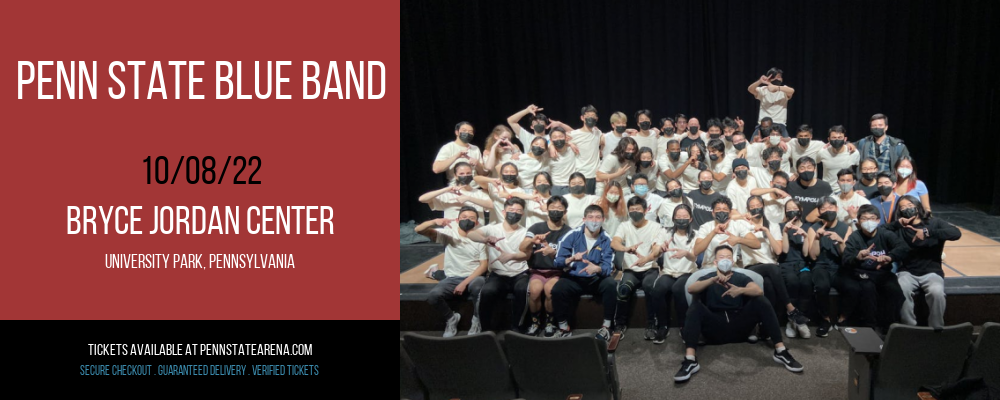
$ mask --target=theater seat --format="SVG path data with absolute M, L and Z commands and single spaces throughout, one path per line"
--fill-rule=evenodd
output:
M 939 331 L 926 327 L 892 324 L 875 369 L 873 398 L 881 400 L 902 399 L 911 400 L 916 398 L 920 386 L 941 386 L 956 382 L 961 375 L 969 352 L 973 327 L 969 322 L 957 325 L 948 326 Z
M 996 388 L 1000 388 L 1000 324 L 993 322 L 988 322 L 984 324 L 969 361 L 968 367 L 965 376 L 970 377 L 982 377 L 988 386 Z
M 619 399 L 620 395 L 617 372 L 613 354 L 609 355 L 606 343 L 590 335 L 565 338 L 538 338 L 515 333 L 506 333 L 503 338 L 504 348 L 511 364 L 511 369 L 520 395 L 527 399 L 565 399 L 572 395 L 582 395 L 582 399 Z
M 424 336 L 406 332 L 403 337 L 405 350 L 414 364 L 417 374 L 427 390 L 429 400 L 448 400 L 452 399 L 473 400 L 509 400 L 518 397 L 511 377 L 507 360 L 494 333 L 486 332 L 469 336 L 457 336 L 449 338 Z
M 403 346 L 403 340 L 400 338 L 400 399 L 415 400 L 421 400 L 425 398 L 424 390 L 417 377 L 411 361 L 407 355 Z
M 685 295 L 689 305 L 693 300 L 693 296 L 687 291 L 691 284 L 692 284 L 704 276 L 716 273 L 716 268 L 705 268 L 697 271 L 689 277 L 685 284 Z M 740 273 L 749 276 L 763 291 L 764 285 L 763 277 L 759 274 L 750 270 L 742 268 L 733 268 L 734 273 Z

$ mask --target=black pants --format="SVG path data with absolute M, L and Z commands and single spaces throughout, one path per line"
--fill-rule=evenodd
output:
M 860 326 L 879 327 L 885 332 L 891 324 L 900 320 L 900 312 L 904 299 L 903 294 L 896 275 L 890 272 L 882 273 L 867 273 L 868 279 L 862 279 L 852 276 L 851 280 L 857 283 L 860 289 L 857 311 Z
M 816 304 L 818 312 L 821 317 L 829 317 L 833 323 L 838 322 L 838 316 L 831 315 L 829 294 L 831 287 L 836 288 L 839 294 L 841 315 L 850 316 L 857 304 L 858 286 L 850 283 L 848 278 L 842 275 L 837 267 L 826 264 L 816 264 L 812 269 L 812 278 L 814 287 Z
M 808 266 L 805 262 L 791 262 L 781 264 L 780 268 L 791 303 L 804 314 L 809 315 L 813 310 L 813 275 L 811 270 L 801 271 Z
M 683 322 L 687 313 L 688 307 L 685 288 L 686 283 L 691 274 L 684 274 L 676 278 L 669 275 L 659 275 L 653 284 L 652 293 L 647 295 L 647 298 L 652 297 L 652 303 L 657 326 L 669 328 L 671 320 L 671 314 L 668 305 L 671 299 L 673 300 L 674 308 L 679 319 Z
M 585 193 L 590 195 L 594 195 L 596 191 L 596 178 L 585 178 Z
M 756 296 L 746 300 L 742 309 L 735 311 L 712 311 L 699 300 L 693 301 L 687 313 L 685 325 L 682 334 L 687 347 L 692 348 L 698 343 L 699 335 L 704 335 L 707 343 L 718 344 L 745 342 L 757 324 L 761 324 L 765 334 L 777 341 L 781 341 L 781 334 L 776 316 L 771 305 L 767 299 L 761 296 Z
M 647 311 L 647 321 L 653 321 L 655 317 L 651 294 L 653 291 L 653 285 L 659 275 L 659 271 L 655 267 L 643 272 L 637 272 L 629 270 L 624 271 L 622 279 L 617 286 L 617 306 L 618 310 L 615 322 L 618 325 L 626 325 L 629 312 L 629 302 L 635 295 L 636 290 L 641 287 L 645 294 L 646 307 Z
M 529 273 L 525 271 L 513 277 L 503 276 L 493 273 L 488 276 L 480 292 L 479 307 L 479 315 L 483 329 L 493 329 L 492 317 L 496 305 L 504 300 L 508 293 L 513 293 L 511 320 L 511 330 L 517 330 L 523 321 L 527 305 L 529 278 Z
M 561 277 L 552 288 L 553 313 L 557 322 L 569 322 L 581 295 L 586 294 L 601 296 L 604 310 L 604 319 L 614 321 L 617 308 L 616 290 L 617 282 L 613 278 L 597 276 L 591 277 L 579 277 L 566 274 Z
M 761 275 L 764 280 L 764 286 L 763 288 L 765 296 L 772 304 L 783 315 L 786 311 L 785 307 L 790 303 L 790 297 L 779 267 L 777 264 L 756 264 L 746 268 Z

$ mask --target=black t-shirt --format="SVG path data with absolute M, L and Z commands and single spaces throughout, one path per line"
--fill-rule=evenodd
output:
M 681 150 L 690 153 L 687 149 L 688 149 L 690 145 L 696 141 L 700 141 L 701 140 L 700 136 L 696 138 L 693 139 L 687 134 L 686 133 L 680 141 L 680 146 Z
M 865 186 L 859 181 L 855 183 L 854 189 L 863 191 L 865 195 L 865 198 L 870 199 L 874 197 L 874 196 L 878 194 L 878 188 L 877 184 L 870 186 Z
M 553 231 L 548 227 L 548 222 L 543 221 L 535 224 L 528 228 L 528 234 L 524 237 L 529 238 L 550 232 L 544 239 L 552 249 L 558 251 L 558 243 L 564 235 L 572 230 L 565 222 L 559 230 Z M 542 247 L 533 244 L 532 253 L 529 259 L 529 266 L 534 269 L 556 269 L 554 262 L 555 255 L 549 256 L 544 256 L 540 253 L 533 253 Z
M 806 258 L 802 252 L 802 248 L 805 237 L 804 235 L 796 235 L 791 229 L 788 233 L 789 237 L 789 252 L 785 253 L 783 252 L 778 258 L 779 263 L 805 262 Z M 802 230 L 807 232 L 809 226 L 808 223 L 801 225 Z M 780 223 L 781 234 L 782 234 L 787 223 Z M 777 236 L 777 232 L 771 232 Z
M 747 296 L 743 295 L 734 297 L 726 296 L 721 295 L 730 289 L 719 284 L 713 284 L 701 292 L 703 303 L 712 311 L 731 311 L 741 309 Z M 740 287 L 745 287 L 753 280 L 745 274 L 733 272 L 727 283 Z M 713 278 L 717 274 L 709 274 L 699 279 L 701 281 Z
M 820 241 L 820 252 L 816 262 L 817 265 L 824 265 L 835 268 L 839 268 L 842 260 L 843 254 L 840 250 L 839 245 L 827 236 L 817 236 Z M 848 225 L 838 220 L 836 226 L 825 228 L 826 231 L 835 231 L 842 239 L 846 241 L 848 237 L 847 235 Z M 818 222 L 812 225 L 812 229 L 818 233 L 821 228 L 824 228 L 824 222 Z
M 696 232 L 703 223 L 710 222 L 714 219 L 712 212 L 712 203 L 718 198 L 723 196 L 717 192 L 707 195 L 703 194 L 700 190 L 693 190 L 686 195 L 691 199 L 693 211 L 691 231 Z
M 803 219 L 814 209 L 818 206 L 821 198 L 832 195 L 832 189 L 828 182 L 818 179 L 813 186 L 807 187 L 803 187 L 799 181 L 789 182 L 785 191 L 802 205 L 802 211 L 801 209 Z

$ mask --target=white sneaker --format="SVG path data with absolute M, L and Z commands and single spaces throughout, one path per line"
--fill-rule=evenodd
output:
M 798 333 L 801 338 L 805 339 L 809 339 L 811 336 L 810 330 L 808 326 L 809 325 L 797 325 Z
M 468 335 L 472 335 L 477 334 L 481 332 L 481 327 L 479 317 L 474 315 L 472 318 L 471 324 L 470 328 L 468 332 Z
M 787 338 L 794 338 L 797 336 L 796 333 L 796 326 L 792 321 L 788 321 L 786 327 L 785 333 Z
M 457 326 L 459 321 L 461 317 L 459 313 L 453 313 L 452 317 L 447 321 L 446 327 L 444 332 L 443 337 L 452 337 L 456 335 L 457 331 Z

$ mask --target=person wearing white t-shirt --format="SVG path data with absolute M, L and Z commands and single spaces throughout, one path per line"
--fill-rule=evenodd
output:
M 628 178 L 631 173 L 635 171 L 635 161 L 639 148 L 633 137 L 624 137 L 618 143 L 618 147 L 607 157 L 602 160 L 596 175 L 598 181 L 596 185 L 596 193 L 602 193 L 606 182 L 614 181 L 625 187 L 629 187 Z
M 556 127 L 551 130 L 552 146 L 556 151 L 556 155 L 550 158 L 549 165 L 549 169 L 552 175 L 552 195 L 560 195 L 564 196 L 569 194 L 569 180 L 571 175 L 575 172 L 577 155 L 568 147 L 566 140 L 566 134 L 563 127 Z
M 484 276 L 487 270 L 488 258 L 484 244 L 475 242 L 467 238 L 467 233 L 475 229 L 479 215 L 474 208 L 466 206 L 461 209 L 457 220 L 442 218 L 426 221 L 415 228 L 415 232 L 427 237 L 437 243 L 446 245 L 443 269 L 445 277 L 429 292 L 427 301 L 446 323 L 444 337 L 454 336 L 457 332 L 457 326 L 461 316 L 452 310 L 447 302 L 456 299 L 478 299 L 479 293 L 485 281 Z M 474 308 L 470 334 L 478 333 L 481 327 Z
M 793 172 L 787 156 L 789 144 L 783 142 L 779 131 L 774 128 L 770 130 L 763 128 L 761 129 L 767 134 L 763 142 L 754 142 L 747 145 L 746 158 L 751 166 L 764 166 L 775 171 L 780 170 L 789 173 Z M 771 165 L 771 158 L 776 152 L 779 156 L 777 162 Z
M 614 149 L 616 149 L 619 142 L 622 138 L 629 136 L 627 129 L 627 116 L 622 112 L 618 111 L 613 114 L 610 119 L 612 130 L 608 132 L 604 133 L 603 140 L 601 147 L 601 155 L 602 159 L 608 157 Z
M 494 178 L 499 177 L 498 167 L 504 163 L 512 160 L 517 156 L 522 154 L 521 148 L 512 142 L 513 134 L 506 125 L 496 125 L 488 137 L 484 148 L 488 150 L 483 155 L 483 167 L 489 177 Z M 524 151 L 530 150 L 528 146 L 525 146 Z
M 628 220 L 628 214 L 625 206 L 627 199 L 624 195 L 624 191 L 620 184 L 616 182 L 612 182 L 605 186 L 604 191 L 595 204 L 601 207 L 605 217 L 602 225 L 603 231 L 611 237 L 616 233 L 619 226 L 623 223 Z
M 657 221 L 657 213 L 664 199 L 650 191 L 649 180 L 644 174 L 636 174 L 633 177 L 632 194 L 626 195 L 626 202 L 636 197 L 643 199 L 644 203 L 648 206 L 644 213 L 645 218 L 650 221 L 656 223 Z
M 643 109 L 636 112 L 635 117 L 639 128 L 638 132 L 633 130 L 629 132 L 629 137 L 632 137 L 638 145 L 637 149 L 644 147 L 648 147 L 651 149 L 656 149 L 659 136 L 659 130 L 653 127 L 650 110 L 646 109 Z
M 548 220 L 548 211 L 546 205 L 548 201 L 553 195 L 551 194 L 552 180 L 551 175 L 547 172 L 542 171 L 536 174 L 533 180 L 533 184 L 534 190 L 532 194 L 520 193 L 522 194 L 515 193 L 511 195 L 520 197 L 526 201 L 525 217 L 526 221 L 525 226 L 529 227 L 540 222 L 544 222 Z
M 772 119 L 782 132 L 782 136 L 787 137 L 789 136 L 784 125 L 787 123 L 787 110 L 788 102 L 792 97 L 795 91 L 794 89 L 783 84 L 782 71 L 776 68 L 771 68 L 766 74 L 761 76 L 758 80 L 750 84 L 747 89 L 760 103 L 758 121 L 766 117 Z
M 754 235 L 753 228 L 748 222 L 741 220 L 731 220 L 730 215 L 732 208 L 732 203 L 728 198 L 723 196 L 716 199 L 711 206 L 713 213 L 713 220 L 702 224 L 698 230 L 694 250 L 695 254 L 704 254 L 701 268 L 707 268 L 716 267 L 713 251 L 706 252 L 706 249 L 718 247 L 719 245 L 726 244 L 734 247 L 738 245 L 742 247 L 748 247 L 752 249 L 760 248 L 760 243 Z M 740 250 L 735 250 L 738 255 Z
M 672 216 L 677 206 L 684 205 L 692 208 L 692 200 L 685 196 L 680 181 L 676 179 L 671 179 L 667 184 L 666 198 L 665 196 L 656 212 L 662 227 L 670 229 L 673 225 Z
M 659 175 L 659 170 L 654 153 L 654 150 L 648 147 L 640 147 L 638 153 L 635 157 L 635 174 L 641 174 L 646 176 L 650 180 L 649 185 L 650 191 L 662 197 L 665 193 L 656 191 L 657 183 L 656 177 Z
M 520 185 L 517 165 L 507 161 L 500 169 L 500 178 L 496 179 L 492 179 L 487 177 L 475 177 L 474 180 L 478 183 L 480 187 L 486 188 L 489 196 L 493 202 L 493 206 L 490 216 L 490 224 L 497 224 L 503 222 L 501 217 L 504 213 L 504 204 L 507 199 L 513 195 L 518 194 L 523 194 L 520 196 L 523 200 L 527 195 Z M 520 224 L 525 226 L 525 220 L 523 217 Z
M 486 244 L 490 260 L 489 269 L 490 273 L 482 287 L 477 305 L 482 326 L 486 329 L 494 329 L 492 317 L 496 305 L 503 302 L 509 294 L 513 294 L 512 311 L 510 319 L 512 331 L 520 332 L 527 308 L 527 291 L 529 282 L 528 255 L 520 250 L 520 246 L 528 230 L 518 223 L 522 220 L 525 203 L 523 199 L 512 197 L 505 202 L 505 214 L 503 223 L 481 227 L 468 233 L 467 237 L 473 241 Z
M 860 152 L 854 151 L 852 152 L 846 142 L 846 133 L 844 127 L 839 124 L 830 128 L 829 133 L 829 146 L 820 151 L 816 157 L 817 163 L 823 166 L 823 179 L 829 183 L 833 189 L 833 194 L 841 194 L 841 189 L 837 184 L 838 179 L 837 175 L 840 170 L 845 169 L 849 169 L 856 172 L 860 159 Z M 853 191 L 853 187 L 848 190 Z
M 727 157 L 731 159 L 740 158 L 745 158 L 745 151 L 743 155 L 738 155 L 739 151 L 745 149 L 746 144 L 744 143 L 742 147 L 738 148 L 736 147 L 737 141 L 735 140 L 737 135 L 742 136 L 742 132 L 739 129 L 738 123 L 734 119 L 727 117 L 721 121 L 722 131 L 722 135 L 726 148 Z
M 679 136 L 676 129 L 675 124 L 673 119 L 669 117 L 661 118 L 660 127 L 660 136 L 657 141 L 656 151 L 655 155 L 657 159 L 667 154 L 667 146 L 670 141 L 674 140 L 679 142 Z
M 672 298 L 676 314 L 680 322 L 677 327 L 681 328 L 688 309 L 685 286 L 688 279 L 698 268 L 696 261 L 698 255 L 693 252 L 695 233 L 691 230 L 692 218 L 691 208 L 685 203 L 677 206 L 667 218 L 671 221 L 670 226 L 663 233 L 664 240 L 661 244 L 661 251 L 663 255 L 661 272 L 654 282 L 652 292 L 646 295 L 652 298 L 656 327 L 654 338 L 654 344 L 662 344 L 669 333 L 671 314 L 668 305 Z
M 483 156 L 479 148 L 471 143 L 474 137 L 474 130 L 470 122 L 462 121 L 457 124 L 455 128 L 455 140 L 444 145 L 439 151 L 431 168 L 435 174 L 446 173 L 446 177 L 449 185 L 453 184 L 455 180 L 454 169 L 459 162 L 466 162 L 474 169 L 473 174 L 488 174 L 484 167 L 482 162 Z
M 664 240 L 662 226 L 645 218 L 649 205 L 642 197 L 632 197 L 626 204 L 630 221 L 621 225 L 612 240 L 611 246 L 617 252 L 623 252 L 622 268 L 624 272 L 617 289 L 618 309 L 615 326 L 625 326 L 628 319 L 628 304 L 637 289 L 642 288 L 645 293 L 651 294 L 653 283 L 659 274 L 659 270 L 656 265 L 656 260 L 660 253 L 660 246 Z M 650 296 L 646 295 L 647 323 L 646 340 L 652 340 L 655 333 L 655 315 Z
M 576 145 L 579 150 L 579 153 L 576 158 L 576 171 L 582 173 L 586 179 L 586 193 L 592 195 L 595 193 L 597 172 L 600 160 L 600 156 L 601 146 L 603 142 L 603 136 L 600 131 L 596 126 L 598 119 L 596 107 L 589 105 L 582 108 L 580 119 L 584 122 L 584 126 L 574 131 L 570 132 L 569 142 Z
M 747 199 L 751 196 L 751 191 L 757 188 L 757 181 L 749 176 L 749 164 L 746 159 L 739 158 L 732 161 L 732 169 L 735 179 L 731 180 L 727 186 L 725 194 L 733 202 L 735 210 L 740 214 L 744 214 L 747 212 L 746 203 Z
M 759 176 L 756 176 L 758 187 L 750 191 L 752 196 L 761 196 L 764 201 L 765 216 L 770 221 L 779 221 L 783 220 L 785 209 L 785 204 L 792 198 L 783 190 L 787 188 L 788 180 L 788 176 L 785 172 L 779 171 L 773 174 L 770 181 L 762 181 L 761 177 L 766 176 L 767 172 L 762 168 L 751 169 L 751 173 Z
M 721 139 L 711 139 L 707 147 L 710 159 L 709 168 L 712 173 L 714 182 L 713 189 L 718 192 L 725 195 L 725 190 L 732 178 L 732 171 L 733 165 L 732 160 L 726 157 L 725 148 Z
M 809 125 L 803 124 L 798 128 L 795 139 L 788 143 L 789 150 L 787 156 L 789 162 L 794 165 L 797 160 L 803 157 L 809 157 L 815 160 L 820 150 L 824 148 L 825 144 L 821 141 L 813 140 L 813 130 Z M 794 172 L 791 177 L 794 181 L 796 178 Z
M 549 171 L 551 161 L 545 149 L 547 148 L 548 142 L 543 137 L 536 137 L 531 143 L 529 152 L 524 154 L 517 155 L 510 161 L 518 167 L 521 187 L 525 192 L 530 193 L 533 189 L 531 183 L 531 179 L 540 172 Z
M 842 222 L 850 226 L 855 226 L 857 223 L 857 213 L 861 206 L 872 203 L 869 200 L 854 190 L 855 184 L 855 177 L 853 171 L 845 168 L 838 171 L 837 176 L 838 180 L 836 184 L 840 193 L 833 197 L 837 200 L 838 210 L 837 219 Z
M 566 214 L 567 222 L 573 230 L 583 225 L 585 210 L 588 206 L 594 204 L 600 199 L 595 195 L 589 195 L 585 193 L 585 179 L 583 174 L 579 172 L 574 172 L 570 178 L 569 194 L 564 196 L 569 205 Z
M 531 143 L 535 137 L 541 137 L 547 140 L 550 138 L 546 133 L 546 129 L 548 129 L 551 122 L 548 117 L 539 112 L 543 109 L 532 104 L 525 108 L 508 117 L 507 122 L 511 129 L 519 135 L 517 137 L 525 151 L 527 152 Z M 529 121 L 530 132 L 522 127 L 519 121 L 529 114 L 531 114 Z
M 470 205 L 480 213 L 479 224 L 484 224 L 483 213 L 493 206 L 488 195 L 482 190 L 470 186 L 473 181 L 472 166 L 464 162 L 459 162 L 453 169 L 456 177 L 454 185 L 431 191 L 420 196 L 419 201 L 430 205 L 432 211 L 444 211 L 444 218 L 457 219 L 461 206 Z
M 689 186 L 685 186 L 685 175 L 689 166 L 692 164 L 688 162 L 689 157 L 687 153 L 681 151 L 679 140 L 673 139 L 667 140 L 666 153 L 658 157 L 657 162 L 660 172 L 657 181 L 657 189 L 666 191 L 666 183 L 670 180 L 677 179 L 681 184 L 685 192 L 698 188 L 697 177 L 698 168 L 692 166 L 691 171 L 692 175 L 686 178 L 692 181 Z

